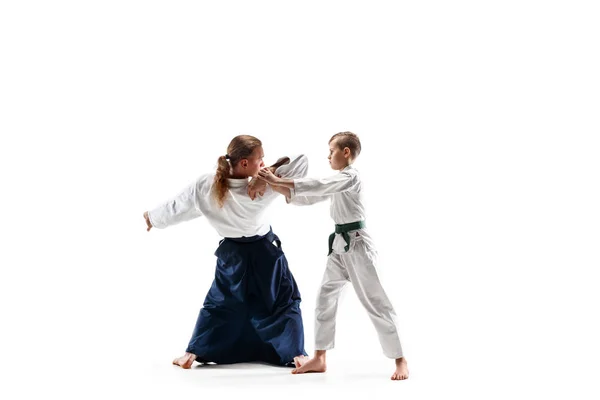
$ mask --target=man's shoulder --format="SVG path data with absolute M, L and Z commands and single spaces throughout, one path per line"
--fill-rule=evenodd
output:
M 213 172 L 211 173 L 206 173 L 199 176 L 196 181 L 196 189 L 200 191 L 205 191 L 210 189 L 214 180 L 215 173 Z

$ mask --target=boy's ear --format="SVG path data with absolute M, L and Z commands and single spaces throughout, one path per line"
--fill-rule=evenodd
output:
M 345 155 L 343 156 L 347 158 L 351 156 L 351 152 L 349 148 L 347 147 L 345 147 L 343 151 L 344 154 Z
M 242 158 L 241 163 L 244 168 L 246 168 L 248 164 L 248 160 L 247 159 L 243 159 Z

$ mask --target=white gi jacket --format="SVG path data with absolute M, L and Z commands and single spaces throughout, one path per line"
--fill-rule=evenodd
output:
M 186 188 L 177 196 L 152 210 L 148 214 L 152 226 L 160 229 L 199 217 L 204 215 L 220 236 L 236 238 L 267 234 L 270 229 L 268 207 L 278 195 L 268 184 L 263 197 L 258 196 L 253 200 L 247 195 L 247 185 L 250 179 L 228 179 L 229 189 L 223 206 L 221 209 L 213 195 L 212 189 L 215 173 L 213 172 L 201 176 L 193 183 Z M 291 179 L 306 176 L 308 168 L 308 162 L 306 156 L 300 155 L 290 159 L 289 163 L 276 168 L 275 174 Z

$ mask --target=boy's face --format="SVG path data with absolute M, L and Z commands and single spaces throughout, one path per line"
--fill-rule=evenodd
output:
M 328 158 L 331 168 L 335 170 L 341 170 L 346 167 L 349 163 L 350 152 L 349 148 L 340 149 L 337 143 L 337 139 L 335 139 L 329 143 L 330 152 Z

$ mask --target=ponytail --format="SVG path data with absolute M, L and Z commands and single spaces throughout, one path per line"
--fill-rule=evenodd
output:
M 224 204 L 225 199 L 229 187 L 227 179 L 229 175 L 230 167 L 229 163 L 225 156 L 219 156 L 217 163 L 217 168 L 216 173 L 214 179 L 214 195 L 220 208 L 222 208 Z

